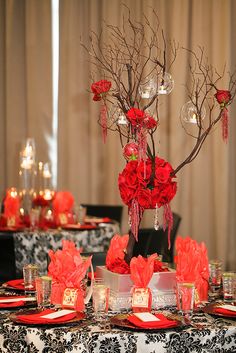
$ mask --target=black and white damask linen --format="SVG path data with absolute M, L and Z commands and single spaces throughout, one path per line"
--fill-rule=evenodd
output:
M 194 318 L 194 322 L 203 324 L 203 328 L 199 329 L 195 327 L 185 327 L 154 332 L 142 331 L 131 331 L 114 328 L 101 327 L 95 322 L 91 312 L 88 316 L 88 321 L 79 323 L 74 326 L 63 326 L 51 328 L 45 326 L 40 328 L 13 324 L 8 319 L 1 323 L 0 334 L 0 353 L 36 353 L 40 352 L 47 353 L 132 353 L 236 353 L 236 321 L 225 320 L 221 318 L 215 319 L 209 317 L 202 313 L 195 314 Z
M 107 251 L 110 241 L 114 234 L 119 233 L 119 228 L 118 224 L 107 224 L 107 225 L 93 230 L 69 231 L 60 230 L 52 231 L 53 230 L 47 231 L 23 232 L 15 233 L 13 235 L 14 239 L 14 243 L 16 267 L 17 276 L 21 276 L 23 265 L 27 263 L 38 263 L 41 273 L 44 274 L 47 272 L 48 260 L 48 249 L 58 250 L 62 245 L 62 239 L 73 241 L 78 248 L 82 247 L 84 252 L 100 252 Z

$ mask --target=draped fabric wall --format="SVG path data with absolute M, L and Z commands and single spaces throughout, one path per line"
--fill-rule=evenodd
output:
M 102 144 L 101 132 L 97 122 L 100 104 L 93 102 L 90 92 L 91 76 L 100 80 L 99 75 L 94 75 L 94 69 L 80 43 L 87 45 L 91 29 L 98 33 L 105 22 L 120 26 L 124 9 L 122 2 L 128 6 L 134 19 L 142 22 L 143 11 L 153 23 L 152 8 L 156 10 L 165 34 L 179 42 L 180 46 L 196 50 L 198 45 L 204 46 L 210 62 L 221 71 L 227 61 L 233 71 L 236 65 L 235 41 L 236 25 L 234 18 L 236 11 L 235 1 L 229 0 L 60 0 L 60 63 L 59 86 L 58 171 L 58 188 L 72 190 L 77 202 L 113 204 L 121 203 L 117 185 L 117 175 L 125 167 L 118 136 L 110 133 L 106 145 Z M 46 136 L 50 136 L 51 131 L 50 20 L 50 2 L 46 0 L 36 1 L 10 1 L 1 1 L 0 41 L 1 51 L 0 76 L 1 90 L 0 94 L 1 124 L 1 169 L 0 174 L 2 186 L 15 182 L 15 168 L 6 157 L 7 152 L 11 159 L 16 158 L 17 142 L 25 135 L 31 135 L 37 138 L 44 154 L 47 154 Z M 235 233 L 236 229 L 235 212 L 236 207 L 235 168 L 236 124 L 234 119 L 236 111 L 235 101 L 230 110 L 230 140 L 227 146 L 222 142 L 219 128 L 209 137 L 197 159 L 178 173 L 178 193 L 172 204 L 172 209 L 183 217 L 179 234 L 183 236 L 189 235 L 199 241 L 205 241 L 209 250 L 209 256 L 223 259 L 227 268 L 236 268 L 235 250 L 236 240 Z M 162 100 L 160 133 L 157 138 L 159 154 L 174 166 L 178 165 L 189 152 L 193 142 L 184 132 L 179 121 L 179 112 L 187 97 L 183 85 L 189 78 L 186 53 L 181 50 L 171 72 L 175 80 L 175 89 L 169 96 Z M 153 212 L 149 211 L 144 218 L 143 226 L 153 226 Z M 123 226 L 123 232 L 128 231 L 126 216 Z M 107 33 L 102 37 L 105 42 Z
M 6 187 L 19 186 L 18 174 L 19 170 L 19 150 L 24 139 L 28 137 L 34 137 L 36 144 L 38 160 L 45 161 L 49 161 L 49 144 L 52 133 L 52 94 L 51 71 L 51 6 L 50 1 L 46 0 L 39 1 L 9 0 L 0 0 L 0 118 L 0 135 L 0 188 L 1 196 Z

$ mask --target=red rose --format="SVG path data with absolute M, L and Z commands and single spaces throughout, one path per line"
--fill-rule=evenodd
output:
M 112 272 L 122 274 L 129 274 L 130 272 L 130 268 L 128 264 L 127 264 L 125 260 L 118 258 L 114 260 L 114 262 L 109 265 L 108 270 L 110 270 Z
M 155 166 L 157 167 L 161 167 L 165 166 L 166 162 L 167 163 L 164 159 L 157 157 L 155 159 Z
M 154 129 L 157 125 L 157 121 L 152 117 L 148 115 L 146 115 L 146 117 L 144 119 L 144 126 L 148 129 Z
M 125 179 L 126 184 L 130 187 L 135 188 L 138 186 L 137 169 L 137 161 L 130 161 L 130 162 L 126 164 L 126 166 L 123 171 L 122 174 Z
M 221 104 L 225 105 L 230 102 L 231 97 L 231 93 L 227 90 L 217 90 L 217 93 L 215 95 L 216 98 L 218 103 Z
M 136 192 L 136 188 L 131 188 L 128 186 L 127 185 L 126 180 L 122 174 L 120 174 L 118 180 L 118 184 L 121 198 L 123 202 L 127 205 L 129 205 L 129 204 L 135 196 Z
M 151 208 L 152 204 L 151 190 L 147 188 L 143 189 L 139 189 L 137 193 L 137 199 L 139 204 L 142 208 L 147 209 Z
M 155 260 L 154 263 L 154 272 L 167 272 L 170 270 L 166 267 L 163 267 L 163 263 L 161 261 L 157 260 Z
M 144 111 L 141 110 L 136 108 L 131 108 L 127 113 L 127 117 L 131 124 L 131 125 L 136 127 L 142 123 L 145 117 L 145 115 Z
M 91 85 L 91 89 L 94 94 L 93 100 L 96 101 L 98 101 L 102 99 L 102 94 L 108 92 L 110 90 L 111 86 L 111 82 L 106 80 L 101 80 L 97 82 L 95 82 Z
M 171 182 L 167 184 L 161 184 L 161 187 L 159 187 L 159 192 L 158 207 L 160 207 L 168 203 L 172 200 L 175 195 L 177 190 L 177 186 L 176 182 Z
M 157 180 L 158 183 L 167 183 L 170 177 L 170 174 L 172 170 L 172 168 L 169 163 L 166 163 L 165 166 L 161 167 L 156 167 L 155 172 L 155 176 Z
M 149 159 L 145 162 L 141 161 L 138 165 L 137 170 L 137 175 L 140 184 L 147 185 L 150 180 L 151 175 L 152 171 L 152 165 L 150 159 Z

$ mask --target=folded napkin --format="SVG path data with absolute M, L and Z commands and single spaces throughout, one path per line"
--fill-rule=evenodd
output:
M 220 314 L 224 314 L 223 315 L 236 317 L 236 311 L 230 310 L 231 309 L 227 309 L 220 307 L 214 307 L 213 312 Z
M 29 314 L 17 315 L 17 320 L 18 320 L 23 323 L 34 324 L 47 324 L 64 323 L 73 319 L 77 316 L 77 313 L 75 312 L 70 313 L 53 319 L 45 318 L 41 317 L 48 314 L 55 313 L 56 311 L 52 309 L 47 309 L 42 311 L 41 311 L 34 314 Z
M 161 321 L 151 321 L 145 322 L 141 320 L 136 316 L 132 314 L 130 315 L 128 315 L 127 320 L 137 327 L 150 329 L 153 328 L 153 329 L 158 328 L 165 328 L 174 327 L 178 325 L 178 322 L 174 320 L 171 320 L 167 318 L 162 314 L 155 314 L 155 316 Z
M 11 299 L 17 299 L 22 298 L 22 300 L 18 301 L 11 302 L 7 302 L 3 303 L 3 302 L 0 303 L 0 308 L 16 307 L 25 305 L 24 296 L 6 296 L 8 297 L 4 296 L 6 297 L 0 297 L 1 302 L 2 301 L 2 300 Z
M 7 282 L 6 281 L 6 285 L 15 289 L 24 290 L 25 290 L 24 284 L 24 280 L 22 279 L 17 279 L 15 280 L 11 280 Z

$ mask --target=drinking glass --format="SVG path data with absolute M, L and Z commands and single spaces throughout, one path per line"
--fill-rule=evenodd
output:
M 222 279 L 222 262 L 218 260 L 210 260 L 209 265 L 209 279 L 210 289 L 211 295 L 216 296 L 220 294 L 221 285 Z
M 105 321 L 107 317 L 109 302 L 110 289 L 108 285 L 104 283 L 104 281 L 100 279 L 95 279 L 93 283 L 93 293 L 92 295 L 93 307 L 96 319 L 99 321 Z
M 37 276 L 38 278 L 38 269 L 39 271 L 38 265 L 34 264 L 25 264 L 23 268 L 23 273 L 25 292 L 27 294 L 31 294 L 35 293 L 36 288 L 35 287 L 35 280 Z
M 226 302 L 234 302 L 236 299 L 236 273 L 234 272 L 224 272 L 222 275 L 223 291 L 223 295 L 225 303 Z
M 36 295 L 37 303 L 39 308 L 45 308 L 50 306 L 51 305 L 51 301 L 52 283 L 52 278 L 48 276 L 43 276 L 41 277 L 37 277 L 36 280 Z
M 194 302 L 195 296 L 195 287 L 194 283 L 190 282 L 178 282 L 177 285 L 177 307 L 180 313 L 185 317 L 189 319 L 190 319 L 193 313 Z

